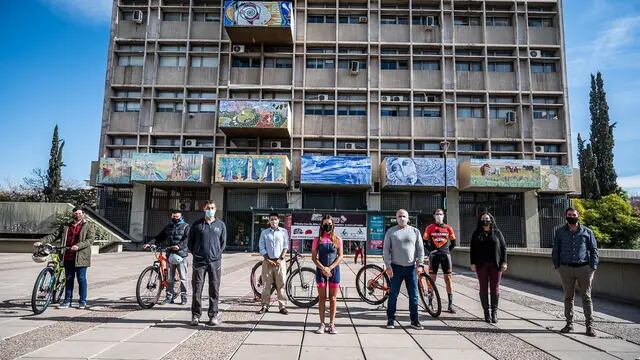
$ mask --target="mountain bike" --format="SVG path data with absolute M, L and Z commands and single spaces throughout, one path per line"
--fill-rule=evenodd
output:
M 63 261 L 63 254 L 67 247 L 57 247 L 50 244 L 42 244 L 36 250 L 33 257 L 34 261 L 37 259 L 47 259 L 50 255 L 51 259 L 47 264 L 40 272 L 35 282 L 32 293 L 31 302 L 31 306 L 33 311 L 36 315 L 44 312 L 52 302 L 59 303 L 65 291 L 66 279 Z
M 379 305 L 384 303 L 388 299 L 390 288 L 390 279 L 382 267 L 374 264 L 367 264 L 359 270 L 356 276 L 356 288 L 358 293 L 362 300 L 371 305 Z M 425 310 L 436 319 L 441 314 L 442 306 L 441 300 L 438 289 L 434 281 L 425 271 L 425 267 L 421 265 L 416 269 L 418 280 L 419 297 Z
M 168 263 L 164 252 L 166 248 L 160 248 L 155 245 L 151 245 L 149 248 L 153 253 L 155 259 L 152 265 L 145 268 L 141 273 L 138 279 L 136 287 L 136 298 L 139 305 L 144 309 L 149 309 L 158 303 L 163 290 L 168 289 Z

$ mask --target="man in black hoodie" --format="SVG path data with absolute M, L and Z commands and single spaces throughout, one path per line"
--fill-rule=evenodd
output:
M 204 284 L 205 276 L 208 276 L 209 302 L 208 314 L 209 318 L 208 324 L 214 326 L 219 324 L 218 310 L 219 290 L 221 278 L 221 272 L 222 254 L 226 246 L 226 227 L 224 223 L 215 217 L 216 206 L 213 201 L 207 200 L 203 206 L 204 217 L 193 223 L 190 230 L 188 243 L 188 247 L 193 256 L 192 283 L 193 298 L 192 303 L 192 319 L 191 324 L 195 326 L 199 325 L 201 313 L 202 292 Z

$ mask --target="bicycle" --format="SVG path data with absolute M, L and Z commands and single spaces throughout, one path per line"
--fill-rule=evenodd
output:
M 136 298 L 139 305 L 144 309 L 149 309 L 158 303 L 163 290 L 168 289 L 168 269 L 167 258 L 164 253 L 165 248 L 160 248 L 155 245 L 151 245 L 149 248 L 153 253 L 155 260 L 152 265 L 149 266 L 144 269 L 139 276 L 136 287 Z
M 36 250 L 33 255 L 33 260 L 37 262 L 44 262 L 50 255 L 51 259 L 47 264 L 40 272 L 35 281 L 32 293 L 31 302 L 32 311 L 37 315 L 43 313 L 51 303 L 59 303 L 65 291 L 66 279 L 63 261 L 63 257 L 64 251 L 69 247 L 57 247 L 50 244 L 42 244 Z
M 381 305 L 388 299 L 390 288 L 390 279 L 382 267 L 374 264 L 367 264 L 360 269 L 356 276 L 356 288 L 358 293 L 362 300 L 371 305 Z M 426 273 L 424 265 L 419 265 L 417 269 L 419 297 L 425 310 L 436 319 L 441 314 L 442 306 L 441 300 L 437 286 L 431 277 Z

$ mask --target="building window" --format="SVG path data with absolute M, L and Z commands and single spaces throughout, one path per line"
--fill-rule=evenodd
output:
M 186 57 L 184 56 L 160 56 L 160 62 L 159 60 L 160 67 L 184 67 L 186 63 Z
M 536 159 L 540 161 L 542 166 L 543 165 L 561 165 L 561 159 L 560 157 L 552 156 L 536 156 Z
M 135 149 L 111 149 L 110 152 L 111 152 L 111 156 L 109 157 L 118 158 L 131 158 L 132 154 L 136 153 Z
M 531 27 L 553 27 L 553 19 L 551 18 L 541 18 L 537 17 L 535 18 L 529 18 L 528 22 L 528 26 Z
M 143 66 L 143 56 L 120 55 L 119 55 L 118 58 L 118 66 L 132 66 L 139 67 Z
M 191 47 L 191 51 L 194 52 L 218 52 L 218 48 L 217 46 L 197 45 L 192 45 Z
M 513 50 L 503 49 L 488 49 L 487 52 L 488 56 L 498 57 L 509 56 L 513 56 Z
M 111 140 L 111 144 L 114 145 L 118 145 L 133 146 L 137 145 L 137 141 L 136 137 L 113 137 Z
M 413 70 L 432 71 L 436 71 L 440 70 L 440 62 L 438 61 L 429 61 L 417 60 L 413 62 Z
M 457 110 L 457 117 L 460 118 L 483 118 L 483 108 L 479 107 L 458 107 Z
M 537 120 L 558 120 L 558 113 L 557 109 L 553 108 L 534 108 L 533 111 L 533 118 Z
M 337 115 L 340 116 L 365 116 L 367 115 L 366 106 L 358 105 L 339 105 L 337 109 Z
M 551 57 L 555 57 L 556 55 L 556 51 L 554 50 L 541 50 L 541 56 L 547 58 Z
M 438 26 L 440 25 L 438 16 L 432 16 L 434 15 L 430 16 L 413 16 L 412 19 L 412 23 L 413 25 Z
M 189 93 L 189 98 L 200 99 L 216 99 L 217 97 L 216 93 L 214 92 L 193 92 L 193 91 Z
M 367 99 L 367 95 L 365 94 L 344 93 L 343 93 L 342 92 L 338 94 L 338 100 L 362 101 L 366 101 Z M 329 98 L 332 99 L 334 95 L 330 94 L 329 93 Z
M 186 46 L 184 45 L 161 45 L 159 49 L 159 51 L 174 52 L 185 52 L 186 50 Z
M 264 61 L 264 67 L 267 68 L 284 68 L 288 69 L 292 68 L 292 59 L 290 58 L 265 58 Z
M 198 67 L 209 68 L 213 68 L 218 66 L 218 59 L 214 57 L 213 57 L 192 56 L 194 57 L 191 57 L 191 67 L 198 68 Z
M 308 15 L 307 19 L 307 23 L 330 23 L 334 24 L 336 21 L 336 19 L 334 15 Z
M 484 151 L 484 144 L 482 143 L 459 143 L 458 146 L 458 151 Z
M 359 62 L 358 69 L 362 70 L 367 68 L 367 64 L 366 60 L 345 59 L 340 59 L 338 62 L 338 68 L 343 69 L 351 69 L 352 63 L 354 62 Z
M 486 26 L 503 27 L 513 26 L 512 25 L 512 21 L 511 17 L 488 17 L 490 16 L 486 17 Z
M 182 99 L 183 97 L 183 92 L 181 91 L 157 91 L 157 97 L 162 98 L 175 98 Z
M 536 63 L 532 62 L 531 65 L 531 69 L 532 73 L 552 73 L 556 72 L 556 67 L 555 63 Z
M 512 62 L 489 62 L 488 65 L 488 71 L 491 72 L 514 72 L 514 66 Z
M 307 148 L 333 148 L 334 144 L 333 140 L 305 140 L 304 143 L 304 147 Z
M 456 48 L 455 53 L 456 55 L 469 56 L 482 56 L 482 50 L 480 49 L 470 49 L 460 48 Z
M 305 115 L 311 115 L 330 116 L 334 115 L 334 106 L 332 105 L 310 105 L 312 104 L 305 106 Z
M 188 21 L 189 17 L 189 16 L 188 12 L 172 12 L 164 11 L 162 15 L 162 20 L 165 21 Z
M 381 68 L 381 70 L 408 70 L 408 61 L 404 60 L 382 60 L 380 64 Z
M 490 110 L 490 119 L 499 120 L 506 120 L 508 116 L 507 114 L 511 112 L 514 112 L 514 109 L 504 108 L 499 108 L 491 107 Z
M 250 58 L 238 57 L 234 57 L 232 63 L 232 67 L 241 68 L 258 68 L 261 66 L 261 62 L 260 58 Z
M 343 47 L 341 46 L 338 50 L 339 53 L 344 54 L 366 54 L 367 52 L 366 48 L 356 47 Z M 382 53 L 384 53 L 384 49 L 383 48 Z
M 324 59 L 308 58 L 307 61 L 307 68 L 310 69 L 331 69 L 335 68 L 335 60 L 333 59 Z
M 383 15 L 380 20 L 382 25 L 408 25 L 408 17 L 404 16 L 388 15 Z
M 409 107 L 407 106 L 386 106 L 386 105 L 381 107 L 381 116 L 394 117 L 408 117 L 410 116 Z
M 558 144 L 539 144 L 544 150 L 544 152 L 550 153 L 554 153 L 561 152 L 561 146 Z
M 335 48 L 331 47 L 332 48 L 326 47 L 308 47 L 307 49 L 307 53 L 319 53 L 334 54 L 335 52 Z
M 114 96 L 114 97 L 125 98 L 140 98 L 141 94 L 141 92 L 139 91 L 123 90 L 122 90 L 115 91 Z
M 188 105 L 188 109 L 189 113 L 214 113 L 216 110 L 215 103 L 189 103 Z
M 439 142 L 415 142 L 415 150 L 422 150 L 437 151 L 441 151 L 441 147 Z
M 517 144 L 509 143 L 492 143 L 491 148 L 492 151 L 511 152 L 517 152 L 518 150 L 518 146 Z
M 457 26 L 480 26 L 482 25 L 480 16 L 455 16 L 454 19 L 454 25 Z
M 139 52 L 143 52 L 144 50 L 144 45 L 130 44 L 118 44 L 118 50 L 120 51 Z
M 361 18 L 365 18 L 366 20 L 366 15 L 342 15 L 344 16 L 339 16 L 339 23 L 344 24 L 362 24 L 364 23 L 359 19 Z M 364 24 L 366 24 L 365 20 Z
M 183 110 L 183 106 L 182 102 L 158 102 L 156 107 L 156 111 L 159 112 L 182 112 Z
M 408 54 L 408 49 L 390 48 L 382 48 L 381 50 L 381 54 L 386 55 L 393 55 L 404 54 Z
M 220 17 L 218 14 L 210 12 L 195 12 L 194 15 L 194 21 L 205 22 L 220 22 Z
M 439 107 L 416 106 L 418 107 L 414 107 L 414 117 L 437 118 L 441 117 L 441 108 Z
M 490 96 L 489 98 L 489 102 L 492 103 L 514 103 L 514 98 L 510 96 Z
M 139 112 L 140 108 L 140 103 L 138 102 L 126 101 L 118 101 L 114 103 L 114 111 L 117 112 Z
M 456 62 L 456 71 L 465 72 L 478 72 L 482 71 L 482 63 L 480 62 Z
M 128 10 L 126 11 L 122 11 L 121 14 L 121 20 L 128 21 L 133 21 L 135 16 L 135 13 L 142 10 Z M 147 13 L 143 12 L 143 19 L 146 18 L 146 14 Z
M 533 103 L 536 104 L 558 104 L 558 98 L 554 97 L 542 97 L 534 96 L 533 99 Z
M 484 101 L 484 96 L 480 95 L 457 95 L 457 102 L 475 103 L 479 103 Z
M 518 156 L 520 155 L 492 155 L 492 158 L 495 159 L 513 160 L 521 158 Z
M 410 143 L 408 142 L 399 142 L 383 141 L 381 144 L 381 149 L 386 150 L 410 150 Z

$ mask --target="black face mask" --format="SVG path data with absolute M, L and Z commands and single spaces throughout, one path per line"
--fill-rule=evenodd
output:
M 177 224 L 179 223 L 181 219 L 177 219 L 173 218 L 171 219 L 172 223 Z
M 566 217 L 566 220 L 568 224 L 574 225 L 578 223 L 578 217 Z
M 481 224 L 484 226 L 486 226 L 491 225 L 491 221 L 489 220 L 481 220 Z
M 330 224 L 324 224 L 323 223 L 322 228 L 325 232 L 330 232 L 333 228 L 334 227 Z

